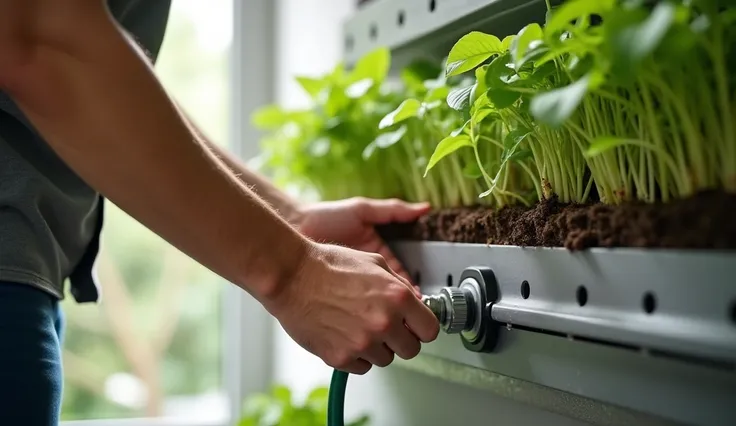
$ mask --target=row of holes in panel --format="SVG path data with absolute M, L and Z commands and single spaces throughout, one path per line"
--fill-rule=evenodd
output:
M 656 295 L 652 292 L 645 292 L 642 298 L 642 308 L 645 313 L 649 314 L 653 314 L 657 307 L 657 302 Z M 578 305 L 582 307 L 586 305 L 588 301 L 588 292 L 586 287 L 581 285 L 576 289 L 576 298 Z M 520 291 L 522 298 L 527 299 L 531 296 L 531 287 L 528 281 L 524 280 L 521 284 Z M 730 303 L 727 313 L 732 323 L 736 326 L 736 300 Z M 453 286 L 453 274 L 447 274 L 447 287 Z M 415 273 L 415 282 L 419 283 L 420 279 L 419 273 Z
M 378 37 L 378 26 L 375 22 L 370 25 L 369 30 L 369 36 L 370 40 L 375 41 Z M 397 12 L 397 26 L 403 27 L 406 21 L 406 16 L 405 11 L 401 10 Z M 346 46 L 345 47 L 347 51 L 351 51 L 354 45 L 354 39 L 352 35 L 347 35 L 345 42 Z M 433 13 L 437 10 L 437 0 L 428 0 L 428 7 L 429 11 Z

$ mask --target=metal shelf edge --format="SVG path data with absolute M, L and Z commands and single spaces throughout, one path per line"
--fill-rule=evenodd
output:
M 398 242 L 390 245 L 410 273 L 416 274 L 424 293 L 431 293 L 448 284 L 456 285 L 461 272 L 471 266 L 492 267 L 498 281 L 500 296 L 494 307 L 494 317 L 509 318 L 510 327 L 502 331 L 500 348 L 494 354 L 479 354 L 465 350 L 458 336 L 442 336 L 422 350 L 423 354 L 532 383 L 670 421 L 694 424 L 724 424 L 736 414 L 732 396 L 736 391 L 736 321 L 728 315 L 736 297 L 736 252 L 623 249 L 597 249 L 577 253 L 555 248 L 529 248 L 431 242 Z M 576 290 L 585 285 L 588 297 L 582 307 L 577 299 Z M 655 301 L 652 312 L 647 312 L 643 302 L 647 295 L 653 295 Z M 528 299 L 523 297 L 520 287 L 525 280 L 529 285 Z

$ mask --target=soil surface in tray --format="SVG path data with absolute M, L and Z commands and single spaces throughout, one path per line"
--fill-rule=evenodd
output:
M 533 208 L 517 207 L 506 207 L 497 212 L 485 207 L 445 209 L 432 212 L 414 223 L 386 226 L 379 231 L 388 240 L 415 240 L 526 246 L 564 247 L 574 250 L 596 247 L 632 247 L 736 249 L 736 195 L 714 191 L 699 194 L 690 198 L 663 204 L 632 203 L 616 206 L 598 203 L 585 205 L 560 203 L 554 198 L 538 203 Z

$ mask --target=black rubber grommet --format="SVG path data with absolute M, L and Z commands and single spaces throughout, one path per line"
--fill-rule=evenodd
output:
M 497 346 L 501 329 L 500 324 L 491 319 L 490 310 L 483 308 L 479 313 L 482 317 L 478 337 L 471 341 L 462 336 L 461 337 L 464 347 L 469 350 L 475 352 L 493 352 Z M 482 306 L 486 307 L 490 303 L 497 302 L 499 295 L 499 290 L 497 281 L 494 273 L 492 269 L 485 267 L 471 267 L 464 270 L 460 277 L 459 284 L 469 278 L 475 279 L 480 285 L 482 301 Z

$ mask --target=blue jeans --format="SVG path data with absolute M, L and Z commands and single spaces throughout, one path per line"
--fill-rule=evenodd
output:
M 63 318 L 58 301 L 46 293 L 28 285 L 0 282 L 0 426 L 57 426 L 59 422 L 63 382 L 62 376 L 61 349 Z

